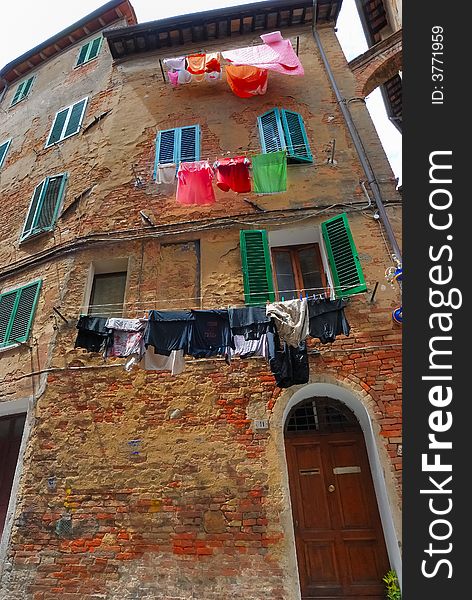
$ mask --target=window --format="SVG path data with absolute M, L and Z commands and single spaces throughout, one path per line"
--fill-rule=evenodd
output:
M 367 289 L 357 252 L 352 237 L 346 214 L 343 213 L 321 224 L 322 239 L 318 242 L 270 246 L 266 230 L 244 230 L 240 232 L 240 241 L 245 299 L 246 305 L 263 304 L 268 300 L 297 298 L 300 293 L 320 293 L 322 288 L 330 287 L 330 280 L 337 298 L 364 291 Z M 322 245 L 326 252 L 329 274 L 324 269 L 321 250 Z M 316 237 L 314 229 L 312 238 Z
M 126 270 L 121 272 L 94 274 L 88 314 L 90 315 L 110 316 L 122 316 L 125 292 L 127 274 Z
M 0 462 L 0 538 L 4 527 L 15 473 L 26 418 L 26 414 L 16 414 L 14 415 L 0 416 L 0 455 L 2 459 Z
M 67 178 L 67 174 L 63 173 L 52 177 L 46 177 L 35 189 L 31 201 L 28 213 L 20 239 L 22 241 L 34 235 L 48 231 L 53 229 L 62 199 Z
M 303 120 L 300 114 L 284 109 L 275 108 L 258 117 L 258 125 L 263 154 L 283 150 L 287 150 L 287 159 L 288 163 L 300 163 L 305 162 L 312 163 L 313 159 L 308 142 Z
M 322 290 L 327 290 L 327 283 L 318 242 L 311 244 L 271 248 L 273 266 L 275 274 L 275 284 L 278 300 L 299 298 L 300 294 L 304 295 L 320 294 Z
M 78 102 L 57 112 L 46 144 L 46 147 L 73 135 L 77 133 L 80 129 L 88 98 L 84 98 Z
M 31 89 L 34 77 L 32 75 L 29 79 L 25 80 L 19 84 L 16 90 L 14 95 L 10 107 L 16 104 L 27 97 Z
M 41 281 L 34 282 L 14 290 L 0 294 L 0 347 L 4 347 L 12 345 L 19 342 L 25 342 L 29 334 L 41 286 Z
M 10 139 L 0 144 L 0 168 L 1 168 L 3 164 L 8 150 L 11 142 L 11 139 Z
M 190 126 L 159 131 L 156 138 L 156 157 L 155 162 L 154 177 L 156 177 L 157 169 L 158 164 L 176 163 L 177 166 L 180 162 L 192 162 L 200 160 L 200 129 L 198 125 Z
M 79 66 L 85 63 L 90 61 L 98 56 L 101 46 L 103 37 L 99 37 L 82 46 L 78 56 L 76 66 Z

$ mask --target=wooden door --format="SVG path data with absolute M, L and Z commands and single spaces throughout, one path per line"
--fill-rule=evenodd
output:
M 389 568 L 388 559 L 362 431 L 358 430 L 322 433 L 315 432 L 287 433 L 285 439 L 289 471 L 289 476 L 299 575 L 303 600 L 345 598 L 351 600 L 380 600 L 385 598 L 385 585 L 381 580 Z

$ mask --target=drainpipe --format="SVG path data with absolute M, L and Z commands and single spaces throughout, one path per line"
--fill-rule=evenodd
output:
M 396 239 L 383 203 L 380 190 L 372 168 L 370 164 L 358 132 L 344 98 L 341 95 L 323 47 L 316 27 L 318 3 L 318 0 L 313 0 L 313 6 L 314 14 L 312 32 L 333 90 L 342 113 L 344 117 L 349 131 L 368 182 L 372 190 L 379 215 L 384 227 L 392 249 L 395 256 L 401 261 L 401 251 Z

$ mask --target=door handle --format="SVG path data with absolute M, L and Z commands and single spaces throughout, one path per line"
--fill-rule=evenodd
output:
M 331 484 L 331 485 L 328 486 L 328 491 L 332 493 L 333 492 L 335 491 L 335 486 Z

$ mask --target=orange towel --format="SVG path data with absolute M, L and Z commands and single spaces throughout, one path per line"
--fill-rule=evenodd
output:
M 193 55 L 189 55 L 185 58 L 187 58 L 187 69 L 190 73 L 195 75 L 199 74 L 203 74 L 205 71 L 206 54 L 195 54 Z
M 226 75 L 227 81 L 234 94 L 240 97 L 247 98 L 256 95 L 264 95 L 267 89 L 268 73 L 267 69 L 260 69 L 256 67 L 245 65 L 240 66 L 226 65 Z

